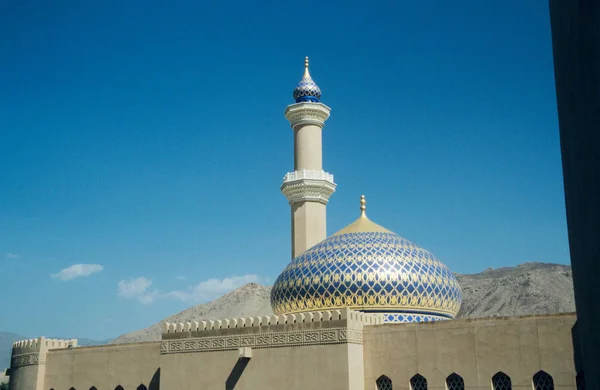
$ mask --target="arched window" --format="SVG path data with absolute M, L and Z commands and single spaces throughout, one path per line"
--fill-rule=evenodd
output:
M 464 381 L 462 377 L 455 373 L 451 373 L 446 379 L 447 390 L 463 390 L 465 389 L 464 385 Z
M 427 380 L 422 375 L 418 374 L 415 374 L 410 380 L 411 390 L 427 390 Z
M 96 390 L 98 389 L 94 386 L 92 386 L 92 388 L 91 386 L 89 390 Z
M 497 372 L 492 378 L 492 386 L 493 390 L 512 390 L 512 385 L 511 380 L 509 376 L 502 372 Z
M 537 372 L 533 377 L 533 385 L 535 390 L 554 390 L 554 386 L 553 379 L 551 375 L 542 370 Z
M 68 390 L 77 390 L 73 387 L 72 387 Z
M 376 380 L 377 390 L 392 390 L 392 383 L 391 379 L 384 375 L 382 375 Z
M 140 384 L 137 388 L 137 390 L 147 390 L 147 388 L 144 384 Z
M 579 390 L 585 390 L 586 388 L 584 373 L 582 372 L 581 372 L 576 375 L 576 389 Z
M 117 385 L 115 388 L 115 390 L 124 390 L 122 386 L 121 385 Z

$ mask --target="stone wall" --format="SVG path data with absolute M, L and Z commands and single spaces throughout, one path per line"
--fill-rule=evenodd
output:
M 446 378 L 454 373 L 461 376 L 467 389 L 491 389 L 492 377 L 499 372 L 505 373 L 511 380 L 513 389 L 532 389 L 533 375 L 542 370 L 551 375 L 556 389 L 575 389 L 575 375 L 571 331 L 576 319 L 574 314 L 468 320 L 443 321 L 424 324 L 387 324 L 375 327 L 367 327 L 364 331 L 365 390 L 376 390 L 376 379 L 384 375 L 392 381 L 393 389 L 410 389 L 410 379 L 418 373 L 427 380 L 428 389 L 446 389 Z
M 46 360 L 46 373 L 43 390 L 67 390 L 71 388 L 78 390 L 89 390 L 93 387 L 103 390 L 114 390 L 118 385 L 128 390 L 158 390 L 160 379 L 160 342 L 148 342 L 149 343 L 113 345 L 86 347 L 49 351 Z

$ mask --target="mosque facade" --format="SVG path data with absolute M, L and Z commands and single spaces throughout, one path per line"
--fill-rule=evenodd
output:
M 291 207 L 291 260 L 274 283 L 270 297 L 274 315 L 164 324 L 160 341 L 86 347 L 77 347 L 77 340 L 29 339 L 13 344 L 9 386 L 11 390 L 162 390 L 223 389 L 229 390 L 288 389 L 368 390 L 487 389 L 497 390 L 524 389 L 547 390 L 585 388 L 583 373 L 575 371 L 572 332 L 576 319 L 575 313 L 531 316 L 455 319 L 461 305 L 461 288 L 452 272 L 433 254 L 367 218 L 365 196 L 361 197 L 358 219 L 329 237 L 326 233 L 326 206 L 336 187 L 333 175 L 323 170 L 322 132 L 331 110 L 321 102 L 321 90 L 311 77 L 307 57 L 303 77 L 293 92 L 294 102 L 284 110 L 294 134 L 294 170 L 285 174 L 281 188 Z

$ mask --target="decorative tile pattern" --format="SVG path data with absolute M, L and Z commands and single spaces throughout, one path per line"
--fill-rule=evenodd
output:
M 533 377 L 533 381 L 534 389 L 537 390 L 554 390 L 554 385 L 553 378 L 549 374 L 544 371 L 538 371 Z
M 416 374 L 410 379 L 411 390 L 426 390 L 428 389 L 427 384 L 427 380 L 422 375 L 418 374 Z
M 511 380 L 509 376 L 502 372 L 497 372 L 492 378 L 492 389 L 495 390 L 512 390 L 512 385 Z
M 415 322 L 427 322 L 444 320 L 448 320 L 450 318 L 446 317 L 433 315 L 426 315 L 410 313 L 384 313 L 384 323 L 398 323 Z
M 464 382 L 463 378 L 459 375 L 455 373 L 452 373 L 446 378 L 447 390 L 463 390 L 465 389 Z
M 384 375 L 380 377 L 376 380 L 376 382 L 377 390 L 393 390 L 392 383 L 391 379 Z
M 241 346 L 245 347 L 262 348 L 314 345 L 340 344 L 344 343 L 363 344 L 363 336 L 362 331 L 343 328 L 328 328 L 321 329 L 298 331 L 265 333 L 267 334 L 210 337 L 183 339 L 185 340 L 163 340 L 161 344 L 161 354 L 197 352 L 204 352 L 224 350 L 236 350 Z
M 451 271 L 432 254 L 409 241 L 391 232 L 357 232 L 331 236 L 291 261 L 276 280 L 271 293 L 271 304 L 275 314 L 286 314 L 318 310 L 329 310 L 347 307 L 361 311 L 375 311 L 387 313 L 386 322 L 410 322 L 438 320 L 442 318 L 453 318 L 460 308 L 461 300 L 460 286 Z
M 321 91 L 317 84 L 313 80 L 309 75 L 305 75 L 300 81 L 296 87 L 293 92 L 293 98 L 297 103 L 305 101 L 318 102 L 321 97 Z

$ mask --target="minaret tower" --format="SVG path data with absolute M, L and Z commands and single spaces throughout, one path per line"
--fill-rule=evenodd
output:
M 281 189 L 282 193 L 286 196 L 291 207 L 292 258 L 296 257 L 308 249 L 326 238 L 326 206 L 331 195 L 335 191 L 336 185 L 333 180 L 333 175 L 323 171 L 322 162 L 322 129 L 330 114 L 330 108 L 319 102 L 321 95 L 321 90 L 310 76 L 308 57 L 306 57 L 304 74 L 301 80 L 292 93 L 296 103 L 288 106 L 285 111 L 285 117 L 289 121 L 294 132 L 294 171 L 286 174 Z

